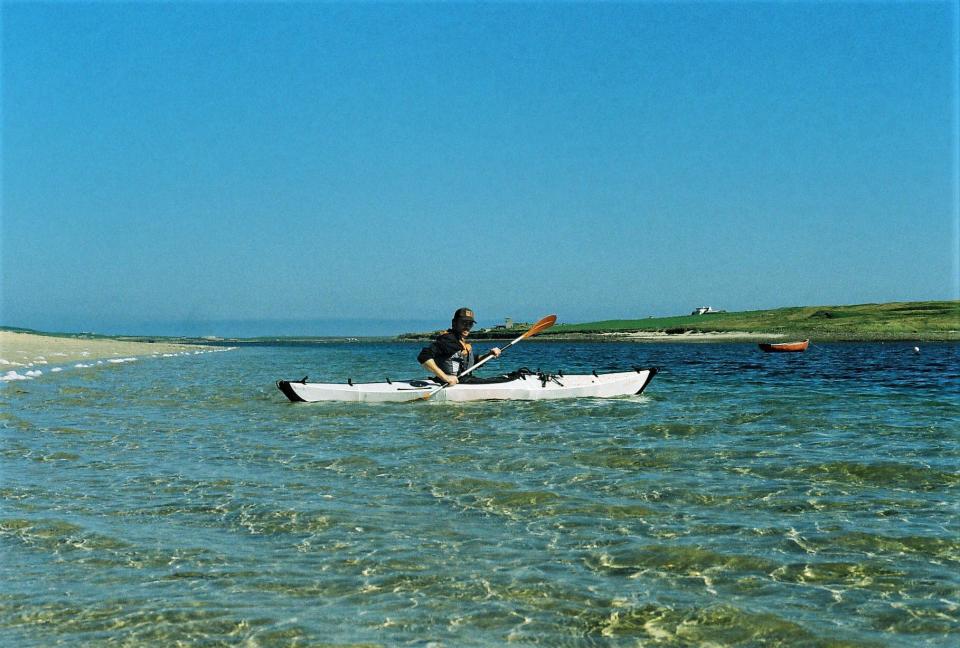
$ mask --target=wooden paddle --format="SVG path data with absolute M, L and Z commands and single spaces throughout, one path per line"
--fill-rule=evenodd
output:
M 536 323 L 528 330 L 501 349 L 501 353 L 510 347 L 525 339 L 543 331 L 553 326 L 557 319 L 556 315 L 550 315 L 543 318 Z M 457 378 L 467 375 L 481 366 L 496 356 L 490 355 L 461 373 Z M 437 393 L 449 386 L 449 382 L 437 388 L 416 400 L 427 400 Z

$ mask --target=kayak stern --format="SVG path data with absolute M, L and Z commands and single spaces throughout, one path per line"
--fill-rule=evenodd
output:
M 292 402 L 307 402 L 306 400 L 298 395 L 291 385 L 291 381 L 283 380 L 278 380 L 276 384 L 280 391 Z

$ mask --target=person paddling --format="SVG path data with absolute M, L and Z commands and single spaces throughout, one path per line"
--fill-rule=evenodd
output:
M 432 373 L 443 383 L 454 386 L 460 382 L 459 375 L 470 367 L 491 355 L 495 357 L 500 356 L 500 349 L 495 347 L 479 357 L 475 356 L 471 345 L 466 340 L 475 322 L 474 312 L 468 308 L 459 308 L 453 315 L 450 329 L 441 334 L 428 346 L 423 348 L 418 355 L 417 360 L 421 365 Z M 474 379 L 471 374 L 463 377 L 465 383 Z

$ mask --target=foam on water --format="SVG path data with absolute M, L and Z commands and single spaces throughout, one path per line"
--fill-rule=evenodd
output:
M 135 357 L 117 357 L 101 360 L 75 363 L 71 368 L 78 369 L 85 369 L 108 365 L 115 365 L 136 362 L 141 358 Z M 15 370 L 9 370 L 0 376 L 0 383 L 16 381 L 31 380 L 43 375 L 42 370 L 28 370 L 21 374 Z M 199 355 L 235 350 L 235 347 L 223 347 L 221 348 L 205 349 L 193 351 L 183 351 L 175 353 L 153 354 L 149 358 L 169 358 Z M 18 363 L 0 359 L 0 364 L 30 368 L 37 365 L 48 365 L 49 363 L 44 356 L 37 356 L 27 363 Z M 50 369 L 50 373 L 58 373 L 63 371 L 64 367 L 55 367 Z M 66 356 L 67 354 L 53 352 L 53 356 Z M 88 356 L 90 352 L 82 352 L 81 355 Z

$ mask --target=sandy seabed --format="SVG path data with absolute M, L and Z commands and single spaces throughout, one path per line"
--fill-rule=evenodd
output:
M 27 380 L 41 376 L 45 372 L 55 373 L 70 368 L 84 368 L 100 364 L 133 362 L 145 357 L 170 357 L 178 355 L 191 355 L 226 350 L 226 348 L 166 343 L 137 342 L 106 339 L 89 339 L 77 337 L 40 335 L 7 331 L 0 331 L 0 381 Z

